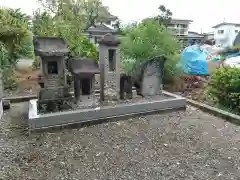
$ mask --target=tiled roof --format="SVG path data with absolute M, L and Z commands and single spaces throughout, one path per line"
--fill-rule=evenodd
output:
M 171 23 L 181 23 L 188 24 L 192 22 L 192 20 L 182 19 L 174 19 L 174 17 L 171 21 Z
M 114 29 L 111 28 L 103 24 L 97 24 L 88 28 L 87 32 L 101 32 L 110 33 L 114 32 Z

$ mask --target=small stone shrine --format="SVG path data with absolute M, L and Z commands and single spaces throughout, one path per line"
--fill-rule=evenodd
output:
M 69 89 L 69 87 L 66 82 L 66 76 L 65 57 L 68 55 L 69 51 L 67 45 L 67 43 L 63 40 L 65 39 L 54 37 L 36 37 L 34 40 L 34 47 L 36 56 L 40 56 L 41 60 L 42 80 L 42 88 L 40 89 L 38 97 L 39 97 L 39 103 L 44 102 L 51 102 L 55 100 L 58 100 L 66 98 L 70 98 Z
M 104 97 L 108 99 L 109 100 L 117 100 L 119 99 L 120 87 L 120 49 L 119 44 L 120 46 L 120 40 L 115 36 L 111 34 L 107 34 L 97 43 L 99 43 L 99 47 L 100 65 L 100 78 L 101 86 L 100 84 L 101 92 L 101 100 L 104 101 Z
M 74 86 L 74 92 L 76 103 L 80 103 L 82 101 L 86 99 L 88 101 L 92 99 L 93 101 L 95 98 L 95 92 L 94 94 L 95 86 L 95 74 L 99 74 L 100 72 L 99 67 L 96 61 L 91 59 L 86 58 L 82 58 L 74 57 L 76 58 L 71 58 L 69 62 L 69 70 L 73 76 Z
M 120 99 L 122 100 L 127 99 L 131 99 L 133 98 L 132 85 L 133 87 L 132 78 L 131 76 L 124 73 L 121 73 L 120 76 Z

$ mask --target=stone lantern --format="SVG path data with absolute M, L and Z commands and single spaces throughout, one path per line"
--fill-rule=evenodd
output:
M 103 102 L 104 100 L 105 95 L 108 98 L 117 100 L 118 98 L 119 100 L 120 86 L 120 49 L 119 44 L 120 46 L 120 40 L 114 35 L 110 34 L 106 34 L 98 43 L 99 43 L 99 47 L 100 65 L 100 85 L 101 93 L 100 91 L 101 99 Z

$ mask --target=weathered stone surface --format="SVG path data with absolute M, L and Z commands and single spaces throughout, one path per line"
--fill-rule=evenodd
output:
M 102 39 L 100 39 L 98 43 L 101 44 L 108 46 L 118 46 L 121 42 L 117 37 L 117 36 L 110 33 L 106 34 L 105 37 L 104 35 Z
M 65 97 L 69 97 L 70 96 L 69 92 L 69 88 L 71 87 L 67 86 L 64 86 L 66 87 L 62 87 L 48 88 L 42 88 L 39 92 L 39 99 L 42 100 L 49 100 L 47 99 L 51 100 Z
M 10 101 L 11 100 L 3 100 L 2 102 L 2 106 L 3 110 L 9 110 L 11 106 Z
M 35 53 L 37 56 L 63 56 L 68 54 L 69 52 L 69 50 L 66 42 L 63 38 L 55 37 L 35 37 L 33 43 L 34 43 L 34 47 Z
M 131 76 L 127 75 L 123 73 L 123 74 L 120 75 L 120 99 L 125 99 L 126 96 L 126 99 L 132 99 L 133 94 L 132 91 L 132 80 Z
M 162 83 L 162 68 L 159 62 L 152 62 L 154 63 L 149 63 L 145 68 L 143 75 L 142 84 L 142 90 L 141 88 L 142 95 L 146 96 L 149 95 L 151 96 L 154 95 L 161 93 L 162 87 L 161 89 Z
M 101 91 L 104 91 L 104 95 L 110 97 L 111 97 L 114 99 L 119 99 L 120 85 L 120 51 L 119 47 L 115 46 L 112 44 L 107 44 L 101 43 L 103 44 L 99 44 L 100 62 L 100 67 L 102 67 L 100 75 L 101 78 L 104 82 L 104 88 L 101 88 Z M 114 51 L 112 59 L 114 61 L 113 66 L 114 66 L 113 71 L 110 71 L 109 66 L 109 51 Z
M 162 82 L 164 66 L 166 59 L 164 56 L 159 56 L 147 61 L 139 67 L 139 69 L 134 72 L 133 77 L 133 85 L 135 86 L 138 93 L 139 94 L 145 96 L 152 96 L 161 93 L 162 87 Z

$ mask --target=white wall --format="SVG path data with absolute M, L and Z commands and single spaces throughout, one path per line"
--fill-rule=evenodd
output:
M 234 41 L 237 34 L 235 31 L 236 30 L 240 31 L 240 27 L 236 27 L 235 25 L 223 25 L 221 26 L 220 26 L 216 28 L 215 27 L 214 34 L 214 39 L 216 43 L 217 46 L 225 47 L 227 46 L 231 46 L 233 44 L 233 40 Z M 223 34 L 220 34 L 219 31 L 222 30 L 224 31 Z
M 168 26 L 168 28 L 174 31 L 178 31 L 177 32 L 176 34 L 187 35 L 188 34 L 189 26 L 188 24 L 184 24 L 187 26 L 184 28 L 182 26 L 182 24 L 173 23 L 175 24 L 171 24 L 171 26 Z M 184 33 L 181 33 L 182 30 L 184 30 Z

